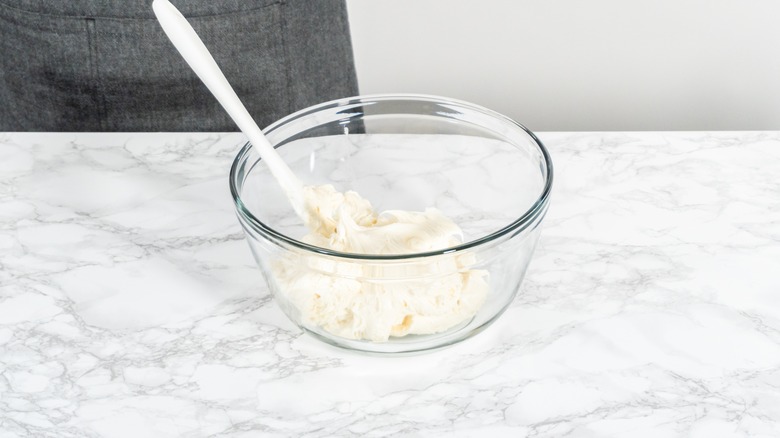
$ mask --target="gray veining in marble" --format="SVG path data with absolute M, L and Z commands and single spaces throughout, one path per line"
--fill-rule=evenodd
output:
M 418 356 L 387 358 L 363 356 L 330 347 L 299 332 L 272 302 L 234 216 L 227 184 L 228 167 L 243 138 L 238 134 L 0 134 L 0 437 L 347 436 L 717 437 L 780 436 L 780 170 L 780 133 L 773 132 L 715 133 L 542 133 L 557 169 L 553 200 L 536 254 L 519 295 L 507 313 L 483 333 L 451 348 Z

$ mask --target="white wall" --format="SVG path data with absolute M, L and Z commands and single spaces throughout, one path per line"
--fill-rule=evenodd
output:
M 765 0 L 348 0 L 354 50 L 361 94 L 408 92 L 443 95 L 478 103 L 508 115 L 533 130 L 729 130 L 780 129 L 780 2 Z

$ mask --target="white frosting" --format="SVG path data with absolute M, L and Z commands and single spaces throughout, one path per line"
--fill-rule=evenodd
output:
M 293 306 L 304 324 L 318 326 L 331 333 L 345 338 L 387 341 L 389 337 L 442 332 L 473 317 L 484 302 L 488 288 L 486 271 L 469 269 L 475 262 L 473 255 L 454 254 L 381 264 L 369 261 L 339 259 L 309 254 L 286 257 L 274 266 L 275 277 L 288 302 Z M 300 239 L 306 243 L 342 252 L 365 254 L 410 254 L 444 249 L 462 243 L 462 233 L 459 227 L 436 209 L 430 208 L 423 212 L 391 211 L 376 214 L 368 201 L 353 192 L 339 193 L 330 185 L 305 187 L 306 205 L 306 223 L 311 233 Z
M 323 186 L 307 186 L 304 190 L 307 208 L 306 223 L 311 232 L 304 240 L 308 243 L 342 252 L 365 254 L 407 254 L 427 252 L 454 246 L 462 242 L 462 231 L 457 225 L 434 208 L 430 208 L 423 212 L 413 212 L 397 210 L 386 211 L 379 215 L 374 212 L 370 203 L 352 190 L 342 194 L 329 184 Z

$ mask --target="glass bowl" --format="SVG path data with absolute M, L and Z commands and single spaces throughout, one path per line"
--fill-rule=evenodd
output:
M 239 220 L 255 258 L 270 289 L 284 313 L 303 330 L 328 343 L 349 349 L 379 353 L 408 353 L 446 346 L 475 335 L 499 317 L 516 296 L 534 251 L 549 201 L 553 172 L 549 153 L 533 133 L 505 116 L 473 104 L 441 97 L 414 95 L 377 95 L 342 99 L 320 104 L 287 116 L 263 130 L 268 139 L 303 182 L 310 185 L 333 184 L 338 191 L 354 190 L 370 201 L 376 211 L 438 209 L 463 229 L 463 244 L 432 252 L 400 255 L 375 255 L 343 253 L 301 242 L 307 231 L 263 162 L 247 143 L 236 156 L 230 172 L 230 187 Z

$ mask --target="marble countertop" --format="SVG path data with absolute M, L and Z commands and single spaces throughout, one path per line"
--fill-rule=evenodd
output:
M 537 251 L 517 299 L 497 322 L 476 337 L 450 348 L 416 356 L 384 358 L 355 354 L 326 345 L 297 330 L 276 307 L 253 261 L 233 211 L 227 183 L 229 165 L 243 137 L 239 134 L 0 134 L 0 437 L 348 436 L 719 437 L 780 436 L 780 186 L 780 132 L 625 133 L 540 133 L 554 160 L 556 175 L 552 202 Z

